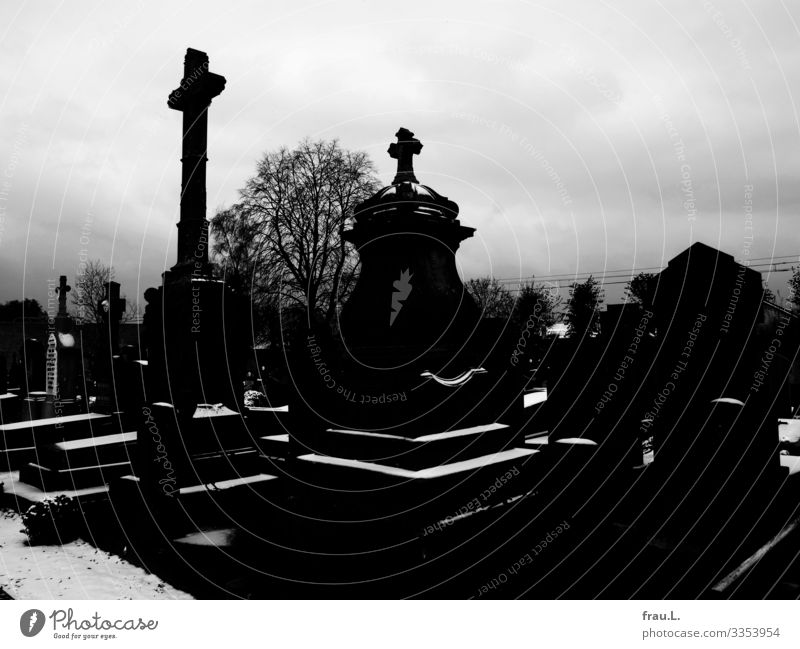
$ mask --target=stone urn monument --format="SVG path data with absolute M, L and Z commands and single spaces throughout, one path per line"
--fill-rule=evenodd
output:
M 342 340 L 354 360 L 374 369 L 446 371 L 453 375 L 471 368 L 462 351 L 475 332 L 481 315 L 457 274 L 455 256 L 461 242 L 474 234 L 475 229 L 462 225 L 458 219 L 459 205 L 417 181 L 412 165 L 413 156 L 420 153 L 422 145 L 409 130 L 402 128 L 396 133 L 397 141 L 389 146 L 389 154 L 398 161 L 397 173 L 392 183 L 356 208 L 354 227 L 345 233 L 345 238 L 356 246 L 361 264 L 359 280 L 341 315 Z
M 464 287 L 456 268 L 456 254 L 461 242 L 473 235 L 476 229 L 460 224 L 458 204 L 418 181 L 411 163 L 423 146 L 410 130 L 400 128 L 388 151 L 397 161 L 397 172 L 392 183 L 356 207 L 353 226 L 343 236 L 354 244 L 362 265 L 358 281 L 340 314 L 338 341 L 324 331 L 310 331 L 303 349 L 298 351 L 292 374 L 297 397 L 292 416 L 300 419 L 290 432 L 302 448 L 371 460 L 381 456 L 381 450 L 364 442 L 378 440 L 337 434 L 339 430 L 381 435 L 384 442 L 397 442 L 391 437 L 412 438 L 512 420 L 522 409 L 520 378 L 503 346 Z M 491 436 L 492 444 L 507 445 L 513 426 Z M 468 444 L 471 453 L 485 451 L 483 444 Z M 410 462 L 410 455 L 401 453 L 398 462 Z M 442 460 L 427 455 L 421 463 Z M 453 448 L 447 446 L 446 457 L 453 456 Z

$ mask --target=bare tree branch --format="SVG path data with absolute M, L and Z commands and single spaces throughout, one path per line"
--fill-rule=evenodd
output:
M 338 307 L 354 287 L 358 266 L 353 247 L 343 239 L 343 234 L 356 205 L 375 193 L 379 187 L 372 163 L 366 153 L 343 150 L 337 141 L 313 141 L 305 139 L 293 151 L 285 148 L 266 153 L 258 162 L 255 175 L 247 181 L 240 193 L 240 201 L 226 209 L 219 211 L 212 221 L 214 259 L 221 271 L 238 290 L 250 297 L 253 315 L 264 322 L 254 322 L 254 332 L 275 316 L 266 315 L 284 309 L 304 308 L 308 318 L 333 323 Z

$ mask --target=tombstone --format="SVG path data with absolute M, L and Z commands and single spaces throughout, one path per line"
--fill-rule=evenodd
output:
M 48 335 L 46 355 L 46 385 L 45 390 L 46 396 L 45 403 L 41 411 L 41 416 L 47 418 L 57 416 L 55 404 L 58 402 L 58 365 L 57 342 L 55 333 L 51 331 Z
M 80 336 L 74 321 L 70 316 L 67 310 L 67 295 L 71 288 L 67 283 L 67 276 L 60 276 L 58 291 L 59 306 L 55 321 L 55 330 L 57 339 L 58 367 L 58 395 L 63 409 L 74 410 L 73 406 L 77 397 L 82 391 L 80 387 L 81 365 L 81 356 L 79 344 Z
M 114 359 L 119 353 L 119 325 L 126 308 L 126 300 L 120 297 L 120 284 L 114 281 L 108 281 L 105 290 L 105 297 L 100 301 L 99 308 L 102 320 L 98 325 L 99 329 L 97 353 L 95 357 L 94 372 L 96 383 L 96 399 L 94 408 L 96 412 L 111 414 L 119 411 L 117 388 L 114 382 Z
M 41 413 L 41 417 L 53 417 L 76 413 L 78 409 L 75 399 L 78 393 L 78 384 L 80 373 L 80 353 L 76 345 L 77 332 L 73 321 L 67 312 L 66 303 L 67 294 L 71 288 L 67 285 L 66 276 L 60 276 L 60 286 L 56 290 L 59 296 L 59 307 L 55 317 L 48 317 L 47 334 L 45 404 Z
M 9 392 L 9 374 L 7 362 L 5 355 L 0 354 L 0 424 L 8 423 L 17 419 L 19 415 L 19 396 L 13 392 Z
M 225 77 L 209 72 L 209 58 L 205 53 L 189 48 L 184 61 L 184 76 L 179 87 L 170 94 L 167 107 L 183 113 L 182 151 L 182 184 L 176 265 L 163 274 L 162 286 L 145 291 L 144 337 L 147 350 L 144 403 L 138 416 L 139 446 L 138 451 L 144 491 L 151 494 L 164 492 L 151 470 L 154 458 L 170 462 L 169 477 L 159 476 L 158 480 L 171 479 L 172 493 L 184 486 L 196 484 L 199 475 L 192 458 L 201 453 L 225 453 L 228 447 L 243 443 L 245 432 L 241 414 L 244 342 L 236 327 L 246 320 L 240 302 L 221 281 L 213 277 L 208 260 L 208 223 L 206 216 L 207 113 L 211 102 L 225 87 Z M 212 482 L 209 470 L 203 482 Z
M 22 360 L 24 367 L 24 384 L 21 386 L 24 394 L 37 393 L 43 393 L 46 386 L 46 348 L 38 338 L 29 338 L 24 341 L 21 352 Z
M 9 387 L 10 390 L 22 391 L 25 384 L 25 371 L 23 363 L 18 357 L 17 351 L 12 354 L 12 359 L 10 367 L 8 371 Z
M 324 328 L 313 328 L 289 360 L 296 393 L 289 405 L 289 439 L 293 457 L 287 468 L 293 479 L 298 510 L 311 519 L 325 518 L 314 531 L 298 529 L 297 542 L 309 547 L 323 539 L 328 548 L 373 551 L 378 570 L 409 560 L 408 549 L 425 527 L 462 506 L 501 475 L 521 475 L 521 467 L 539 452 L 523 446 L 518 424 L 523 405 L 524 376 L 511 364 L 512 348 L 493 324 L 480 321 L 480 312 L 466 292 L 456 271 L 455 255 L 461 242 L 475 231 L 459 223 L 457 204 L 417 181 L 411 160 L 423 147 L 408 129 L 400 129 L 388 153 L 399 161 L 394 182 L 355 208 L 355 224 L 344 236 L 355 245 L 361 260 L 361 273 L 353 293 L 342 309 L 340 338 Z M 507 495 L 517 495 L 521 486 L 508 484 Z
M 184 61 L 184 77 L 179 87 L 169 95 L 168 107 L 183 113 L 182 158 L 182 183 L 177 262 L 163 277 L 163 287 L 146 291 L 147 306 L 145 316 L 148 340 L 148 369 L 150 388 L 147 400 L 172 402 L 178 400 L 191 404 L 220 402 L 237 411 L 241 401 L 240 390 L 231 386 L 240 384 L 242 355 L 234 329 L 241 305 L 225 289 L 224 282 L 213 278 L 208 261 L 208 223 L 206 216 L 207 113 L 211 102 L 225 87 L 225 77 L 209 72 L 207 54 L 189 48 Z
M 36 419 L 42 416 L 42 410 L 46 397 L 46 346 L 37 338 L 28 338 L 23 341 L 20 351 L 21 363 L 20 377 L 22 381 L 20 392 L 23 402 L 20 415 L 24 419 Z
M 654 522 L 712 531 L 718 512 L 737 510 L 747 494 L 751 515 L 763 506 L 752 504 L 774 492 L 783 478 L 778 455 L 778 424 L 768 379 L 782 383 L 789 369 L 772 362 L 777 347 L 792 357 L 789 329 L 765 330 L 762 317 L 762 281 L 759 273 L 734 261 L 733 257 L 698 242 L 672 259 L 661 274 L 652 308 L 642 308 L 612 335 L 592 341 L 575 359 L 575 370 L 562 375 L 560 402 L 548 399 L 548 406 L 559 406 L 567 415 L 551 429 L 551 438 L 578 436 L 598 441 L 601 458 L 586 469 L 595 482 L 621 468 L 632 478 L 631 469 L 643 465 L 642 441 L 653 442 L 653 462 L 647 467 L 645 483 L 658 498 L 642 497 Z M 574 373 L 583 368 L 594 367 L 590 380 L 576 384 Z
M 179 87 L 169 95 L 168 107 L 183 114 L 182 152 L 182 186 L 180 205 L 180 220 L 178 224 L 178 261 L 171 271 L 176 272 L 182 270 L 203 277 L 210 275 L 208 265 L 208 223 L 206 219 L 206 181 L 208 110 L 212 100 L 225 89 L 226 78 L 209 71 L 209 59 L 206 53 L 189 48 L 184 59 L 184 76 Z
M 358 361 L 374 367 L 387 369 L 406 364 L 436 373 L 449 366 L 451 375 L 469 367 L 469 361 L 455 358 L 454 349 L 468 341 L 478 324 L 480 313 L 461 282 L 455 266 L 455 255 L 462 241 L 473 236 L 475 229 L 463 226 L 458 219 L 459 205 L 418 182 L 413 169 L 413 156 L 421 153 L 422 145 L 408 129 L 401 128 L 396 135 L 398 141 L 389 146 L 389 155 L 397 160 L 397 172 L 392 183 L 356 208 L 353 228 L 345 233 L 345 238 L 356 246 L 361 261 L 361 273 L 351 296 L 343 308 L 341 326 L 344 344 Z
M 25 373 L 23 363 L 18 359 L 17 352 L 13 352 L 11 362 L 7 373 L 8 381 L 6 391 L 0 397 L 0 406 L 3 424 L 18 421 L 23 415 L 23 386 L 25 382 Z
M 299 382 L 299 407 L 313 419 L 299 426 L 315 436 L 314 429 L 338 428 L 382 431 L 408 437 L 514 419 L 521 410 L 519 375 L 496 330 L 485 321 L 458 276 L 454 260 L 461 241 L 472 236 L 475 230 L 459 223 L 457 204 L 417 181 L 411 160 L 423 146 L 408 130 L 401 127 L 388 151 L 399 162 L 394 182 L 355 208 L 354 226 L 343 235 L 356 246 L 362 266 L 356 286 L 341 312 L 341 340 L 335 340 L 323 327 L 310 330 L 300 349 L 295 351 L 293 380 Z M 308 441 L 311 447 L 326 441 L 324 433 L 317 442 Z
M 788 331 L 784 326 L 768 332 L 763 325 L 761 274 L 734 261 L 732 257 L 698 242 L 669 262 L 668 268 L 661 272 L 661 285 L 654 307 L 662 333 L 662 350 L 656 363 L 660 385 L 652 382 L 642 418 L 649 413 L 655 450 L 653 469 L 664 478 L 667 490 L 679 497 L 696 484 L 703 484 L 703 497 L 710 496 L 717 504 L 738 506 L 745 493 L 765 495 L 776 488 L 782 478 L 777 446 L 779 438 L 773 386 L 784 382 L 789 367 L 780 368 L 774 357 L 778 348 L 793 357 Z M 701 492 L 694 488 L 692 501 L 702 505 Z M 695 515 L 687 512 L 689 521 Z

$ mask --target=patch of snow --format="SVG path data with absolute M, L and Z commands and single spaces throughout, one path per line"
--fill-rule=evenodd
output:
M 157 577 L 115 555 L 96 548 L 82 539 L 61 545 L 28 546 L 26 535 L 22 532 L 23 524 L 19 514 L 6 510 L 0 513 L 0 588 L 16 599 L 89 599 L 93 600 L 130 599 L 193 599 L 190 595 L 166 584 Z

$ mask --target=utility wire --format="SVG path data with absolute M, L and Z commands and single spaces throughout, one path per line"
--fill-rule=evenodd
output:
M 502 278 L 495 280 L 499 283 L 518 284 L 532 282 L 539 282 L 547 280 L 556 282 L 561 281 L 578 281 L 593 276 L 601 283 L 613 284 L 618 282 L 604 282 L 608 279 L 621 279 L 626 278 L 631 279 L 642 272 L 651 271 L 663 271 L 664 267 L 643 267 L 631 269 L 619 269 L 602 272 L 594 271 L 575 273 L 567 273 L 548 275 L 534 275 L 526 277 L 512 278 Z M 777 268 L 778 265 L 791 263 L 775 261 L 778 257 L 772 258 L 758 258 L 750 261 L 769 260 L 774 260 L 760 263 L 752 263 L 747 266 L 751 268 L 767 268 L 775 266 L 770 272 L 786 272 L 795 269 L 794 265 L 787 268 Z M 800 262 L 800 256 L 784 256 L 788 258 L 797 258 Z

